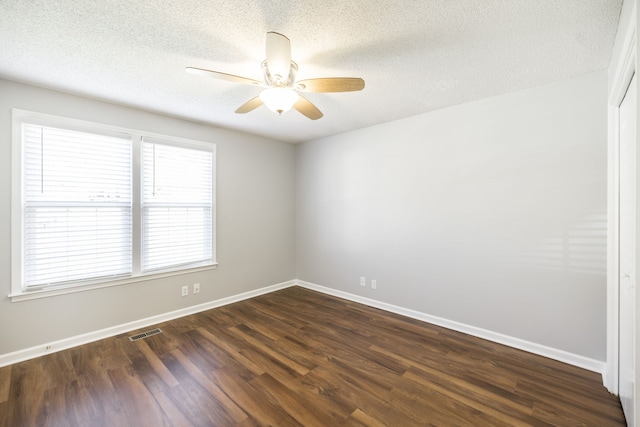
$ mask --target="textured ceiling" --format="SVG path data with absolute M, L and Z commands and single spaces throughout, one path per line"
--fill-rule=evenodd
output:
M 298 142 L 352 130 L 490 96 L 505 93 L 606 68 L 610 59 L 622 0 L 310 0 L 302 1 L 250 0 L 0 0 L 0 77 L 96 98 L 292 142 Z M 267 31 L 277 31 L 291 38 L 292 59 L 299 64 L 298 79 L 321 77 L 362 77 L 367 84 L 363 92 L 308 94 L 308 98 L 324 112 L 324 117 L 314 122 L 293 110 L 279 117 L 263 106 L 245 115 L 234 114 L 236 108 L 259 93 L 260 88 L 184 73 L 185 66 L 205 68 L 262 80 L 260 65 L 265 55 L 265 39 Z

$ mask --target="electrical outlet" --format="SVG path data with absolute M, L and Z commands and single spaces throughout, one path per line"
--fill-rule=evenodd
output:
M 371 283 L 371 287 L 372 289 L 376 289 L 377 287 L 377 285 L 376 280 L 372 280 Z
M 196 283 L 192 285 L 193 289 L 193 294 L 197 294 L 200 293 L 200 283 Z
M 366 286 L 366 281 L 365 277 L 360 277 L 360 286 L 364 286 L 362 287 Z
M 181 295 L 184 297 L 189 295 L 189 286 L 187 285 L 183 286 L 182 285 L 181 291 L 182 289 Z

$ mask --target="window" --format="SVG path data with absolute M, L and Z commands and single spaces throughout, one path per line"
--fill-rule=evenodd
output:
M 24 261 L 24 283 L 26 287 L 45 286 L 51 284 L 125 275 L 131 273 L 132 178 L 131 173 L 131 141 L 125 137 L 92 134 L 31 124 L 22 124 L 23 163 Z
M 204 151 L 168 145 L 151 140 L 144 139 L 142 146 L 142 208 L 143 246 L 142 268 L 145 272 L 164 268 L 203 262 L 212 259 L 212 153 Z
M 117 284 L 135 279 L 215 265 L 214 192 L 215 145 L 211 144 L 169 137 L 22 111 L 14 109 L 13 192 L 13 251 L 12 294 L 19 295 L 38 290 L 66 289 L 79 286 Z

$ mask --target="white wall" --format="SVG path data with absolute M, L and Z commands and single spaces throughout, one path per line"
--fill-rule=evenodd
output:
M 212 127 L 7 81 L 0 79 L 0 290 L 0 355 L 161 314 L 291 280 L 295 277 L 294 229 L 295 211 L 294 197 L 295 149 L 294 145 Z M 10 290 L 10 217 L 11 107 L 210 142 L 217 143 L 217 249 L 219 266 L 216 270 L 182 275 L 150 281 L 41 299 L 11 303 L 7 296 Z M 179 297 L 181 285 L 201 282 L 201 294 Z
M 297 273 L 301 280 L 391 304 L 600 361 L 605 361 L 606 315 L 606 199 L 607 73 L 602 71 L 547 85 L 499 96 L 299 145 L 296 155 Z M 367 277 L 367 288 L 359 287 L 359 276 Z M 370 279 L 377 279 L 377 290 L 371 290 Z

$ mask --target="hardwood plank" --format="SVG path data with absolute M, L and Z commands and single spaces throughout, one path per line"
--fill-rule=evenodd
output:
M 598 374 L 478 338 L 302 288 L 293 287 L 146 328 L 161 327 L 163 333 L 133 343 L 123 334 L 0 369 L 0 427 L 35 426 L 235 426 L 446 426 L 625 426 L 619 400 L 604 389 Z
M 457 415 L 467 415 L 469 423 L 473 421 L 479 424 L 486 425 L 524 426 L 532 424 L 522 420 L 521 416 L 529 415 L 533 412 L 531 408 L 519 406 L 515 408 L 503 399 L 499 400 L 499 396 L 486 394 L 452 381 L 453 385 L 440 383 L 431 376 L 421 375 L 418 369 L 413 368 L 403 376 L 421 386 L 425 390 L 437 393 L 445 397 L 442 401 L 448 403 L 451 412 L 456 411 Z M 513 409 L 520 410 L 520 414 L 514 413 Z M 474 420 L 475 416 L 479 419 Z
M 264 373 L 264 369 L 258 366 L 252 361 L 248 359 L 242 354 L 238 348 L 233 346 L 233 344 L 218 337 L 201 327 L 196 330 L 198 334 L 218 348 L 219 350 L 224 352 L 233 359 L 233 361 L 239 364 L 244 368 L 256 375 L 260 375 Z
M 122 405 L 123 421 L 129 425 L 142 426 L 159 426 L 166 425 L 164 416 L 151 392 L 147 389 L 142 381 L 132 369 L 128 368 L 121 368 L 109 371 L 109 375 L 112 380 L 114 388 L 118 390 L 118 394 Z M 80 420 L 82 425 L 92 425 L 100 420 L 105 420 L 104 416 L 100 418 L 96 417 L 88 416 Z
M 250 382 L 238 376 L 234 370 L 225 368 L 221 368 L 211 373 L 216 381 L 229 397 L 240 404 L 242 409 L 254 419 L 259 425 L 286 426 L 300 425 L 296 420 L 289 415 L 285 409 L 281 407 L 278 401 L 273 398 L 268 398 Z
M 305 384 L 313 386 L 317 391 L 318 396 L 322 397 L 325 405 L 328 400 L 333 405 L 339 405 L 352 424 L 356 421 L 353 417 L 353 411 L 349 414 L 348 410 L 359 409 L 366 411 L 369 423 L 374 419 L 381 424 L 406 426 L 417 425 L 425 425 L 424 418 L 415 415 L 415 411 L 407 410 L 405 403 L 394 399 L 395 390 L 382 390 L 374 388 L 362 387 L 357 378 L 350 376 L 348 372 L 339 370 L 318 368 L 305 377 Z M 432 402 L 420 397 L 419 407 L 424 408 L 430 406 Z M 449 420 L 456 417 L 448 414 Z
M 103 370 L 111 370 L 120 368 L 131 364 L 131 361 L 122 347 L 129 341 L 125 338 L 129 334 L 124 334 L 118 336 L 105 339 L 100 342 L 104 345 L 100 348 L 99 352 L 103 365 Z
M 253 348 L 254 348 L 299 374 L 300 375 L 308 374 L 310 367 L 305 366 L 293 358 L 287 355 L 277 346 L 275 342 L 266 340 L 262 340 L 250 333 L 246 328 L 238 327 L 234 327 L 229 330 Z
M 0 369 L 0 403 L 8 402 L 11 380 L 11 376 L 12 366 L 6 366 L 1 368 Z
M 10 407 L 8 402 L 0 402 L 0 427 L 10 427 L 14 425 L 12 421 L 13 417 L 13 413 Z
M 310 405 L 304 396 L 294 390 L 290 389 L 272 377 L 267 372 L 251 381 L 252 384 L 261 391 L 264 395 L 269 396 L 292 417 L 303 426 L 316 426 L 339 425 L 344 419 L 336 419 L 332 417 L 333 414 L 324 411 L 325 408 L 315 405 Z
M 236 423 L 244 420 L 249 416 L 239 407 L 219 388 L 215 382 L 210 379 L 206 373 L 202 371 L 188 358 L 178 349 L 175 349 L 172 353 L 176 358 L 177 360 L 193 378 L 196 381 L 216 399 L 225 409 L 228 414 Z
M 236 424 L 225 407 L 213 396 L 211 392 L 201 385 L 175 357 L 173 353 L 169 353 L 162 355 L 162 360 L 179 382 L 180 386 L 172 387 L 165 392 L 167 396 L 189 421 L 193 426 L 231 426 Z
M 35 423 L 40 417 L 40 409 L 43 405 L 45 389 L 41 388 L 43 373 L 43 368 L 46 357 L 27 361 L 19 364 L 13 365 L 9 399 L 7 407 L 11 410 L 13 416 L 8 419 L 13 419 L 13 423 L 18 424 L 26 420 L 30 420 L 30 423 Z
M 607 403 L 606 399 L 601 400 L 597 399 L 580 397 L 580 393 L 566 393 L 562 392 L 558 393 L 547 388 L 538 386 L 534 387 L 524 382 L 518 386 L 518 390 L 537 397 L 534 406 L 535 413 L 539 418 L 549 420 L 555 420 L 561 417 L 565 417 L 564 425 L 583 425 L 591 422 L 603 427 L 611 425 L 617 425 L 624 422 L 624 418 L 617 408 Z
M 170 426 L 183 427 L 187 427 L 193 425 L 186 416 L 180 408 L 164 391 L 159 391 L 153 394 L 164 414 L 165 414 Z
M 87 425 L 106 426 L 105 411 L 105 406 L 92 399 L 90 392 L 86 389 L 77 380 L 73 380 L 53 389 L 48 389 L 45 393 L 45 403 L 43 408 L 38 411 L 38 425 L 58 424 L 62 425 L 77 426 Z M 52 412 L 47 408 L 59 408 Z
M 368 427 L 385 427 L 386 425 L 380 422 L 374 418 L 370 416 L 360 409 L 358 408 L 352 413 L 351 418 L 353 420 L 357 420 L 360 425 Z
M 498 410 L 516 417 L 523 415 L 530 417 L 533 412 L 533 400 L 524 401 L 515 394 L 495 387 L 489 387 L 489 384 L 478 384 L 474 381 L 470 381 L 466 378 L 453 375 L 449 372 L 436 369 L 423 365 L 413 365 L 412 368 L 403 376 L 421 384 L 435 385 L 443 387 L 448 391 L 454 392 L 464 396 L 472 398 L 479 403 Z M 394 354 L 385 349 L 381 349 L 376 347 L 372 347 L 372 351 L 376 351 Z M 404 357 L 397 355 L 393 356 L 401 359 Z
M 455 397 L 418 383 L 403 382 L 389 394 L 388 403 L 412 419 L 423 424 L 440 425 L 473 426 L 485 425 L 494 427 L 517 426 L 525 425 L 514 418 L 508 421 L 489 413 L 480 411 Z

